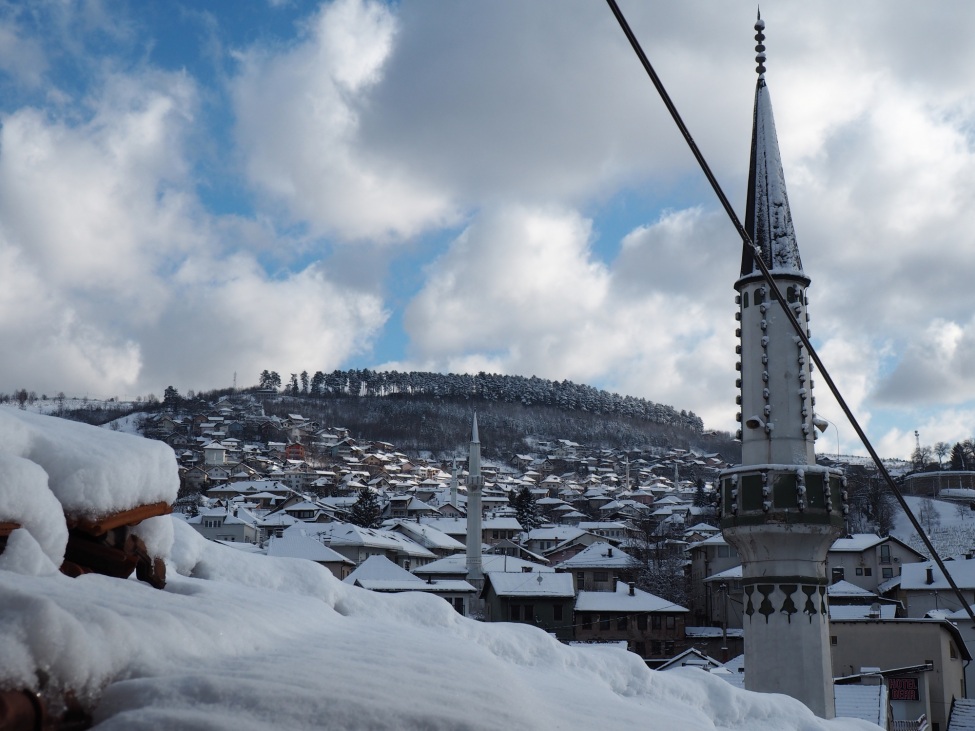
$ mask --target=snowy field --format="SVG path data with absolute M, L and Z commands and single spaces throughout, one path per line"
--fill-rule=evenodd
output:
M 936 512 L 938 517 L 932 523 L 929 533 L 932 542 L 941 557 L 946 558 L 962 555 L 975 549 L 975 512 L 969 508 L 969 498 L 957 502 L 931 499 L 930 503 Z M 907 517 L 902 511 L 898 509 L 892 534 L 927 556 L 927 551 Z M 920 497 L 904 496 L 915 516 L 919 516 L 926 499 Z
M 163 445 L 120 433 L 15 410 L 0 409 L 0 520 L 22 521 L 0 559 L 0 683 L 5 688 L 31 688 L 53 699 L 70 690 L 93 711 L 97 729 L 423 729 L 640 729 L 661 731 L 711 729 L 759 731 L 877 729 L 872 724 L 849 719 L 821 720 L 792 698 L 745 692 L 698 668 L 652 672 L 634 655 L 618 648 L 568 647 L 530 626 L 476 622 L 460 616 L 443 599 L 423 594 L 380 595 L 343 584 L 316 563 L 246 554 L 202 539 L 192 528 L 167 516 L 148 520 L 142 532 L 149 547 L 168 558 L 168 585 L 161 591 L 133 579 L 117 579 L 91 574 L 71 579 L 57 572 L 66 542 L 62 505 L 95 515 L 176 494 L 176 465 Z

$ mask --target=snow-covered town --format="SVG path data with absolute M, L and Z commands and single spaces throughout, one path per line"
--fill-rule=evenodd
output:
M 748 167 L 719 157 L 742 187 L 745 215 L 740 220 L 615 0 L 601 17 L 583 4 L 483 4 L 457 9 L 373 0 L 326 0 L 312 9 L 277 1 L 253 12 L 214 4 L 204 12 L 82 2 L 0 6 L 0 273 L 7 317 L 0 318 L 6 378 L 37 379 L 56 399 L 23 388 L 0 396 L 0 731 L 347 729 L 648 729 L 652 731 L 975 731 L 975 448 L 967 301 L 922 322 L 910 310 L 939 309 L 960 266 L 947 256 L 949 189 L 971 189 L 951 174 L 971 152 L 968 88 L 932 102 L 927 77 L 893 106 L 869 94 L 908 70 L 826 73 L 828 59 L 793 61 L 812 37 L 839 36 L 865 60 L 835 16 L 782 33 L 784 87 L 789 128 L 801 130 L 780 148 L 766 73 L 765 19 L 754 15 L 754 97 L 714 51 L 733 3 L 702 25 L 700 5 L 644 6 L 635 14 L 671 55 L 668 72 L 714 91 L 710 136 L 744 152 L 745 128 L 726 111 L 752 103 Z M 671 156 L 675 147 L 637 99 L 641 64 L 733 227 L 700 203 L 701 192 Z M 183 399 L 175 387 L 94 413 L 88 391 L 147 388 L 173 375 L 212 386 L 229 372 L 233 382 Z M 922 149 L 895 136 L 866 144 L 862 127 L 873 114 L 932 131 Z M 817 247 L 802 264 L 784 168 L 795 169 Z M 238 368 L 269 360 L 318 364 L 283 388 L 277 371 L 263 370 L 257 386 L 238 388 Z M 868 102 L 816 105 L 815 76 L 835 76 Z M 853 182 L 887 176 L 889 213 L 867 216 L 863 201 L 886 194 Z M 858 149 L 908 149 L 918 159 L 865 165 Z M 945 271 L 935 285 L 919 277 L 918 238 Z M 855 411 L 895 455 L 914 439 L 911 461 L 881 458 Z M 721 238 L 741 245 L 738 276 L 717 252 Z M 558 66 L 569 81 L 532 83 L 532 66 Z M 809 307 L 828 313 L 825 340 L 811 340 Z M 847 400 L 819 353 L 821 347 L 852 386 Z M 852 35 L 904 39 L 896 24 L 865 34 L 863 18 Z M 855 258 L 881 242 L 894 267 Z M 67 409 L 67 382 L 80 389 L 83 411 Z M 687 47 L 674 40 L 689 22 L 701 34 Z M 557 82 L 565 95 L 530 108 Z M 505 84 L 481 75 L 511 63 Z M 939 181 L 925 200 L 913 180 Z M 829 151 L 847 167 L 821 172 Z M 656 390 L 694 411 L 650 400 Z M 559 43 L 543 52 L 554 19 Z M 596 155 L 576 155 L 605 136 Z M 506 105 L 503 89 L 525 87 Z

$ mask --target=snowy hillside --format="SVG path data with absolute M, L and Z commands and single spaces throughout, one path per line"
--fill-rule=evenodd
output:
M 915 516 L 920 516 L 924 504 L 928 501 L 938 517 L 931 520 L 930 529 L 922 519 L 922 524 L 928 532 L 932 542 L 942 558 L 957 556 L 975 549 L 975 511 L 971 510 L 967 500 L 952 502 L 941 500 L 928 500 L 924 498 L 912 496 L 904 496 Z M 927 556 L 927 551 L 907 517 L 902 511 L 898 509 L 892 534 Z
M 161 516 L 146 542 L 168 557 L 168 584 L 160 591 L 138 581 L 88 574 L 73 579 L 58 573 L 64 531 L 56 529 L 65 499 L 96 514 L 170 493 L 175 467 L 157 462 L 154 443 L 94 427 L 0 409 L 0 513 L 15 505 L 16 515 L 0 514 L 0 520 L 20 519 L 27 528 L 13 531 L 0 565 L 0 686 L 38 690 L 51 699 L 72 690 L 94 713 L 96 728 L 103 729 L 492 729 L 739 729 L 752 731 L 877 729 L 866 722 L 843 719 L 824 722 L 791 698 L 745 692 L 700 669 L 650 672 L 636 655 L 619 649 L 569 648 L 532 626 L 477 622 L 461 616 L 439 597 L 420 594 L 380 595 L 343 584 L 312 562 L 246 554 L 206 541 L 185 523 Z

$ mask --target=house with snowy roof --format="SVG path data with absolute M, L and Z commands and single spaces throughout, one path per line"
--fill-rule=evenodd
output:
M 372 591 L 390 593 L 417 591 L 433 594 L 446 600 L 459 614 L 467 616 L 473 608 L 473 602 L 477 592 L 476 588 L 463 579 L 432 579 L 424 580 L 404 569 L 383 556 L 371 556 L 345 578 L 344 582 Z
M 631 583 L 618 582 L 614 591 L 579 591 L 576 597 L 574 619 L 575 639 L 582 641 L 626 641 L 627 649 L 648 661 L 663 661 L 686 649 L 685 622 L 689 610 L 651 593 L 638 589 Z
M 398 565 L 407 569 L 423 565 L 436 559 L 435 554 L 401 533 L 390 531 L 365 528 L 348 523 L 337 521 L 329 523 L 300 523 L 285 529 L 284 535 L 300 530 L 314 536 L 339 553 L 359 565 L 370 556 L 376 555 L 385 556 Z
M 353 562 L 309 535 L 299 532 L 293 532 L 286 536 L 271 537 L 268 542 L 265 555 L 272 557 L 295 558 L 313 561 L 326 568 L 337 578 L 341 580 L 348 576 L 356 566 Z
M 615 592 L 617 583 L 633 580 L 640 564 L 634 558 L 620 549 L 604 542 L 598 542 L 589 546 L 577 554 L 557 564 L 556 570 L 571 574 L 576 591 L 602 592 Z
M 884 620 L 904 617 L 903 607 L 898 601 L 882 597 L 862 589 L 848 582 L 838 582 L 827 587 L 828 605 L 830 620 L 869 619 L 880 619 Z
M 572 617 L 575 594 L 571 575 L 552 572 L 507 572 L 485 571 L 484 585 L 480 596 L 485 605 L 485 617 L 486 621 L 523 622 L 536 626 L 554 635 L 560 640 L 567 641 L 573 637 Z
M 466 552 L 464 543 L 430 525 L 399 519 L 386 522 L 384 526 L 389 530 L 401 533 L 441 558 L 446 556 Z
M 207 539 L 235 542 L 257 543 L 260 535 L 258 527 L 259 519 L 247 510 L 235 507 L 221 507 L 217 508 L 202 508 L 196 516 L 186 518 L 186 522 Z
M 457 554 L 434 561 L 412 569 L 412 573 L 424 579 L 454 578 L 463 579 L 468 576 L 467 559 L 466 554 Z M 482 554 L 482 567 L 485 572 L 489 571 L 505 573 L 544 572 L 556 572 L 553 567 L 543 564 L 504 554 Z
M 881 537 L 874 534 L 851 534 L 837 539 L 831 546 L 827 554 L 828 573 L 831 582 L 844 580 L 870 591 L 876 591 L 882 583 L 901 574 L 902 567 L 907 564 L 923 562 L 927 558 L 918 551 L 894 536 Z
M 925 617 L 929 612 L 942 610 L 955 611 L 961 609 L 952 589 L 944 575 L 933 561 L 903 564 L 899 587 L 893 593 L 893 597 L 903 602 L 908 617 Z M 955 583 L 969 602 L 975 605 L 975 559 L 959 559 L 947 561 L 946 565 Z

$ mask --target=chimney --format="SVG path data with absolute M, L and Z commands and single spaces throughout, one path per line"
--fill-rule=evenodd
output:
M 930 585 L 934 583 L 933 568 L 928 566 L 926 569 L 926 584 Z
M 607 552 L 607 557 L 613 557 L 613 551 L 612 547 L 610 547 Z
M 629 596 L 635 596 L 635 586 L 634 582 L 629 582 Z

